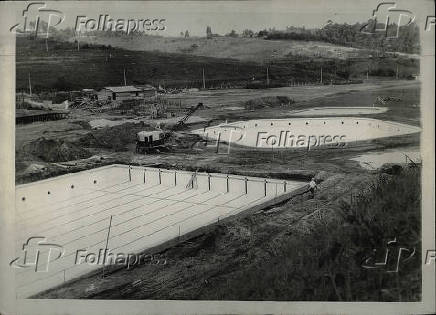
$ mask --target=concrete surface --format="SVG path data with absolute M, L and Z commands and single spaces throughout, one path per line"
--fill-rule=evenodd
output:
M 124 165 L 112 165 L 87 171 L 57 177 L 16 187 L 16 219 L 17 224 L 16 251 L 19 263 L 22 267 L 17 268 L 17 297 L 26 297 L 102 267 L 104 259 L 99 262 L 93 263 L 79 259 L 83 252 L 78 255 L 78 249 L 86 250 L 85 255 L 94 253 L 96 255 L 107 248 L 112 254 L 120 253 L 126 255 L 140 252 L 219 220 L 270 200 L 307 184 L 303 182 L 276 180 L 220 174 L 193 173 L 189 172 L 137 167 L 131 167 Z M 23 247 L 28 241 L 26 261 L 24 261 Z M 38 272 L 35 271 L 35 263 L 39 253 Z M 111 215 L 112 219 L 107 247 L 106 245 Z M 43 237 L 40 239 L 32 239 L 28 242 L 31 237 Z M 63 257 L 58 257 L 63 250 Z
M 417 133 L 421 130 L 419 127 L 393 122 L 367 118 L 345 117 L 334 117 L 328 118 L 324 117 L 322 118 L 300 118 L 253 120 L 236 122 L 194 130 L 193 133 L 198 134 L 206 138 L 222 142 L 251 147 L 268 149 L 275 148 L 279 149 L 311 147 L 324 145 L 343 146 L 347 143 Z

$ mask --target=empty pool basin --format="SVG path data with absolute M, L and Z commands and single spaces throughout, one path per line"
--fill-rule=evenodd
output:
M 366 118 L 342 117 L 335 117 L 333 118 L 302 118 L 280 119 L 253 120 L 230 123 L 195 130 L 192 132 L 211 140 L 249 147 L 253 147 L 262 149 L 273 148 L 281 149 L 292 148 L 299 148 L 323 146 L 344 146 L 348 143 L 417 133 L 422 129 L 418 127 L 395 122 Z
M 305 186 L 306 182 L 278 180 L 213 173 L 195 173 L 185 171 L 138 167 L 130 167 L 126 165 L 112 165 L 91 170 L 70 174 L 22 185 L 16 186 L 16 239 L 17 265 L 29 267 L 16 269 L 17 297 L 27 297 L 102 267 L 106 256 L 121 254 L 125 256 L 140 253 L 145 250 L 194 231 L 204 226 L 251 208 L 266 203 L 273 203 L 276 199 Z

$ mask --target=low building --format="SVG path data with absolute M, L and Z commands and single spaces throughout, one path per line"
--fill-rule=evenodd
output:
M 141 90 L 144 98 L 148 98 L 153 97 L 157 95 L 157 89 L 151 85 L 147 84 L 143 85 L 135 85 L 136 88 Z
M 109 100 L 110 101 L 116 101 L 131 100 L 143 98 L 143 94 L 142 90 L 137 88 L 133 86 L 118 86 L 114 87 L 105 87 L 97 93 L 98 100 L 103 101 Z

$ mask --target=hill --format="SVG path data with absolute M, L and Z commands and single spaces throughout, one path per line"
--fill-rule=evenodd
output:
M 192 37 L 188 38 L 172 37 L 148 36 L 141 34 L 126 35 L 110 32 L 97 32 L 96 36 L 80 38 L 80 41 L 91 43 L 107 45 L 133 50 L 142 51 L 156 51 L 168 53 L 180 53 L 189 55 L 219 58 L 229 58 L 244 61 L 263 62 L 272 61 L 291 56 L 297 56 L 314 58 L 318 57 L 340 59 L 344 60 L 350 58 L 368 58 L 372 55 L 377 55 L 377 51 L 373 49 L 359 48 L 352 47 L 316 40 L 304 40 L 280 39 L 279 34 L 269 34 L 266 39 L 256 37 L 250 38 L 239 37 L 237 38 L 220 36 L 209 39 L 202 37 Z M 394 53 L 399 56 L 416 58 L 418 56 L 401 53 Z
M 393 76 L 398 65 L 400 77 L 408 77 L 419 72 L 417 60 L 399 57 L 385 58 L 374 58 L 370 61 L 366 58 L 347 59 L 295 56 L 288 56 L 274 60 L 266 64 L 226 58 L 203 57 L 186 54 L 179 54 L 159 52 L 135 51 L 98 44 L 82 44 L 79 51 L 74 43 L 50 39 L 47 43 L 42 39 L 16 38 L 16 85 L 18 90 L 27 89 L 29 72 L 31 76 L 33 91 L 51 90 L 66 91 L 87 88 L 100 88 L 104 86 L 124 84 L 123 73 L 125 68 L 128 84 L 140 84 L 149 83 L 155 85 L 161 84 L 167 87 L 202 87 L 202 70 L 205 69 L 206 87 L 245 87 L 255 85 L 260 88 L 266 80 L 266 67 L 269 71 L 270 87 L 285 86 L 291 82 L 319 82 L 321 67 L 326 82 L 331 80 L 341 82 L 351 78 L 362 78 L 369 67 L 372 75 Z
M 265 40 L 261 38 L 246 38 L 216 37 L 209 39 L 202 37 L 179 38 L 173 37 L 145 36 L 116 36 L 102 32 L 94 37 L 82 38 L 81 41 L 100 44 L 109 45 L 116 47 L 122 47 L 129 50 L 146 51 L 158 51 L 168 53 L 180 53 L 190 55 L 211 57 L 218 58 L 230 58 L 244 61 L 263 62 L 267 60 L 276 60 L 291 55 L 296 55 L 308 57 L 317 57 L 345 59 L 351 57 L 363 57 L 368 56 L 369 52 L 361 49 L 346 47 L 318 41 L 280 40 Z

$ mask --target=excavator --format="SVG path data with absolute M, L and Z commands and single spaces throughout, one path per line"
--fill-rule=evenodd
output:
M 159 152 L 166 149 L 166 144 L 167 142 L 175 132 L 184 129 L 186 126 L 186 122 L 192 114 L 201 108 L 204 108 L 203 103 L 199 103 L 195 106 L 190 107 L 186 114 L 174 125 L 169 129 L 165 131 L 159 128 L 158 130 L 152 131 L 141 131 L 137 133 L 136 138 L 136 153 L 146 154 L 147 153 Z

